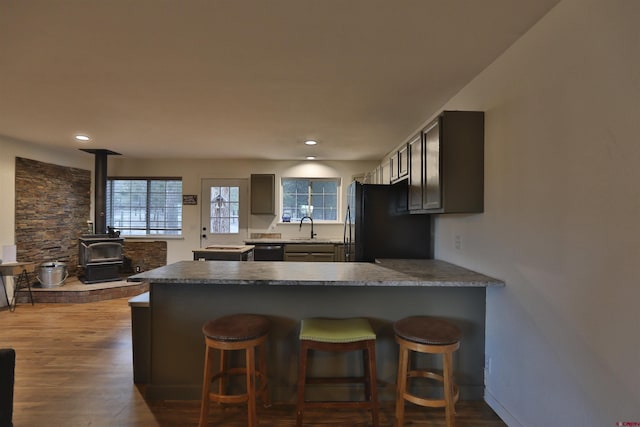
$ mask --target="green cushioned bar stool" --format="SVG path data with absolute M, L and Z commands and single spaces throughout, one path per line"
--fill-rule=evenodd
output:
M 378 407 L 375 350 L 376 335 L 367 319 L 358 318 L 340 319 L 310 318 L 301 320 L 300 331 L 300 354 L 298 382 L 296 427 L 301 427 L 305 409 L 312 408 L 366 408 L 371 410 L 374 427 L 378 427 Z M 363 377 L 307 377 L 307 361 L 310 350 L 333 352 L 339 352 L 362 351 L 363 365 Z M 305 390 L 306 384 L 334 384 L 337 383 L 364 383 L 364 401 L 308 401 L 305 397 Z
M 199 427 L 205 427 L 207 423 L 210 402 L 215 402 L 223 404 L 240 403 L 247 402 L 248 412 L 248 426 L 253 427 L 257 426 L 256 404 L 257 396 L 261 396 L 264 405 L 269 406 L 270 402 L 267 390 L 266 363 L 265 345 L 270 326 L 269 320 L 263 316 L 251 314 L 236 314 L 221 317 L 207 322 L 202 327 L 206 345 L 201 409 Z M 244 393 L 232 394 L 227 393 L 228 378 L 239 375 L 244 376 L 246 388 Z M 244 351 L 245 362 L 243 367 L 228 367 L 228 352 L 235 350 Z M 214 375 L 214 354 L 219 350 L 219 370 Z M 218 384 L 217 392 L 211 391 L 211 384 L 217 380 Z M 255 350 L 259 350 L 257 359 Z M 256 360 L 258 365 L 256 370 Z
M 455 427 L 455 403 L 458 399 L 459 394 L 453 378 L 452 355 L 460 346 L 461 333 L 458 327 L 445 319 L 426 316 L 410 316 L 395 322 L 393 326 L 396 341 L 399 345 L 399 358 L 397 382 L 396 409 L 396 427 L 402 427 L 404 423 L 404 404 L 405 400 L 420 406 L 439 408 L 445 408 L 446 427 Z M 424 398 L 411 393 L 409 389 L 409 381 L 413 378 L 427 378 L 443 384 L 443 399 Z M 424 369 L 411 369 L 410 356 L 411 352 L 443 355 L 443 375 Z

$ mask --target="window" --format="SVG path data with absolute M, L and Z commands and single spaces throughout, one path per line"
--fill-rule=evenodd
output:
M 337 221 L 338 217 L 338 190 L 340 182 L 340 178 L 282 178 L 282 205 L 283 221 L 298 221 L 305 216 L 310 216 L 316 221 Z
M 181 235 L 182 225 L 182 182 L 180 178 L 109 178 L 107 181 L 106 224 L 120 231 L 122 235 Z
M 239 187 L 235 186 L 212 186 L 210 189 L 210 222 L 209 232 L 212 234 L 238 234 L 239 230 Z

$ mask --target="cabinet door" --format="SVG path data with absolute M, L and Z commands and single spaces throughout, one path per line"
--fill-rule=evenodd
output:
M 422 160 L 423 156 L 422 141 L 420 133 L 409 142 L 409 178 L 408 201 L 409 210 L 418 210 L 422 209 L 422 189 L 423 173 Z
M 316 262 L 333 262 L 334 260 L 334 254 L 332 253 L 324 253 L 320 252 L 322 253 L 311 253 L 309 259 L 310 257 L 309 261 Z
M 393 155 L 392 155 L 389 162 L 390 180 L 392 182 L 398 179 L 398 155 L 397 153 Z
M 275 214 L 275 174 L 251 174 L 251 214 Z
M 300 262 L 309 261 L 309 254 L 305 252 L 295 252 L 293 253 L 285 253 L 284 257 L 284 261 L 293 262 Z
M 390 177 L 389 162 L 388 161 L 382 163 L 379 168 L 380 172 L 379 178 L 380 184 L 386 184 L 384 185 L 390 184 Z
M 439 124 L 437 120 L 428 128 L 424 132 L 424 157 L 425 161 L 423 191 L 423 209 L 441 209 L 441 190 L 440 155 L 440 141 Z
M 403 146 L 398 152 L 398 178 L 402 178 L 407 176 L 409 172 L 409 153 L 408 146 Z

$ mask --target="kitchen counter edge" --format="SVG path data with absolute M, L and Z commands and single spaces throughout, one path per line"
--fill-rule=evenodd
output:
M 127 281 L 145 281 L 156 284 L 258 285 L 283 286 L 371 286 L 394 287 L 496 287 L 506 286 L 503 281 L 467 269 L 444 261 L 436 260 L 397 260 L 381 259 L 375 263 L 307 262 L 280 262 L 202 261 L 182 261 L 131 276 Z

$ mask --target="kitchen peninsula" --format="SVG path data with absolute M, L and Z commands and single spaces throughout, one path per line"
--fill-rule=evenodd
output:
M 377 263 L 298 262 L 183 261 L 129 277 L 129 281 L 145 281 L 150 283 L 151 337 L 151 379 L 145 390 L 149 399 L 200 399 L 204 348 L 201 326 L 206 320 L 233 313 L 254 313 L 268 316 L 272 323 L 267 356 L 269 384 L 272 399 L 277 402 L 294 402 L 297 378 L 298 342 L 297 333 L 300 319 L 313 316 L 336 317 L 367 317 L 378 335 L 376 344 L 380 399 L 393 399 L 398 349 L 393 339 L 392 322 L 409 315 L 433 315 L 446 317 L 461 328 L 463 336 L 460 349 L 454 357 L 456 380 L 460 387 L 462 399 L 482 399 L 484 376 L 485 293 L 488 286 L 504 286 L 503 282 L 439 260 L 381 260 Z M 359 366 L 356 359 L 345 361 L 334 357 L 355 358 L 356 354 L 318 356 L 317 373 L 326 374 L 341 366 Z M 332 386 L 337 388 L 330 390 L 333 396 L 352 393 L 344 386 Z

